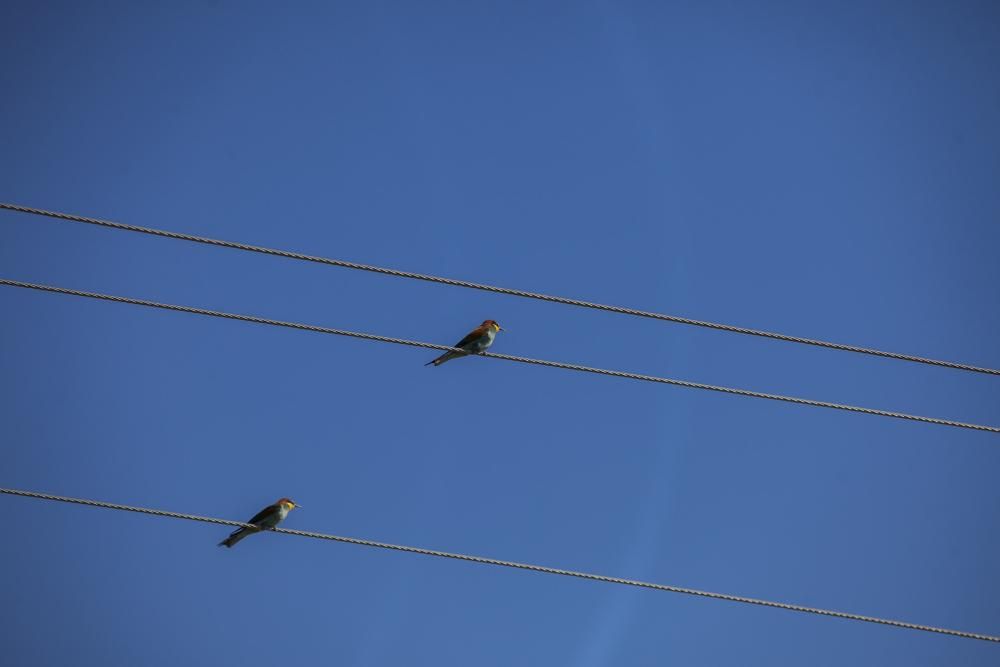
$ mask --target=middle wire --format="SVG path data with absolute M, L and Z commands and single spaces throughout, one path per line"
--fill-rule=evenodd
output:
M 994 433 L 1000 433 L 1000 427 L 975 424 L 910 414 L 774 394 L 668 378 L 509 355 L 486 352 L 479 355 L 484 357 L 649 382 L 707 390 L 737 395 L 847 411 Z M 31 283 L 8 279 L 0 279 L 0 285 L 22 288 L 181 312 L 296 329 L 437 350 L 467 352 L 455 347 L 293 322 L 289 322 L 260 317 L 157 302 L 141 299 Z

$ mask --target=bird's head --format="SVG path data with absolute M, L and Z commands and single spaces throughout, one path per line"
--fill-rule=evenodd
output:
M 278 505 L 284 508 L 289 511 L 296 508 L 299 508 L 300 506 L 289 498 L 282 498 L 277 501 Z
M 488 329 L 491 329 L 497 332 L 503 330 L 497 322 L 493 320 L 485 320 L 481 326 Z

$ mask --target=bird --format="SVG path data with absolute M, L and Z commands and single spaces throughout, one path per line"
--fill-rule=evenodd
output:
M 301 507 L 293 501 L 287 498 L 281 498 L 275 503 L 266 507 L 251 518 L 247 523 L 255 525 L 252 527 L 240 527 L 217 545 L 230 548 L 249 535 L 264 530 L 272 530 L 286 517 L 290 510 Z
M 438 366 L 452 359 L 470 354 L 479 354 L 486 351 L 492 344 L 497 332 L 503 330 L 496 321 L 488 319 L 453 346 L 466 352 L 448 351 L 424 365 L 431 365 Z

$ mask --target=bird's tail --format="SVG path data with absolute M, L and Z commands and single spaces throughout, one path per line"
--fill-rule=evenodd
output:
M 232 533 L 224 540 L 217 545 L 220 546 L 224 546 L 228 548 L 232 547 L 247 536 L 257 531 L 245 527 L 241 527 Z
M 464 356 L 463 354 L 458 352 L 452 351 L 448 351 L 443 354 L 437 358 L 424 365 L 426 366 L 431 365 L 438 366 L 452 359 L 457 357 Z

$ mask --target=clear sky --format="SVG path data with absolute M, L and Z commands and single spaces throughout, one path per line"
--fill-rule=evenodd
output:
M 1000 11 L 993 2 L 580 2 L 451 3 L 14 2 L 0 8 L 0 200 L 126 222 L 1000 368 L 1000 75 Z M 284 526 L 561 567 L 1000 635 L 1000 436 L 481 359 L 425 368 L 433 352 L 139 308 L 0 287 L 1 485 L 243 520 L 283 495 L 303 503 Z M 0 553 L 0 649 L 7 665 L 277 665 L 997 665 L 998 645 L 801 614 L 270 534 L 253 536 L 231 550 L 215 548 L 226 528 L 3 496 L 5 522 Z M 1000 424 L 1000 379 L 205 247 L 0 211 L 0 275 L 11 278 L 449 344 L 487 317 L 503 324 L 495 351 L 989 424 Z

